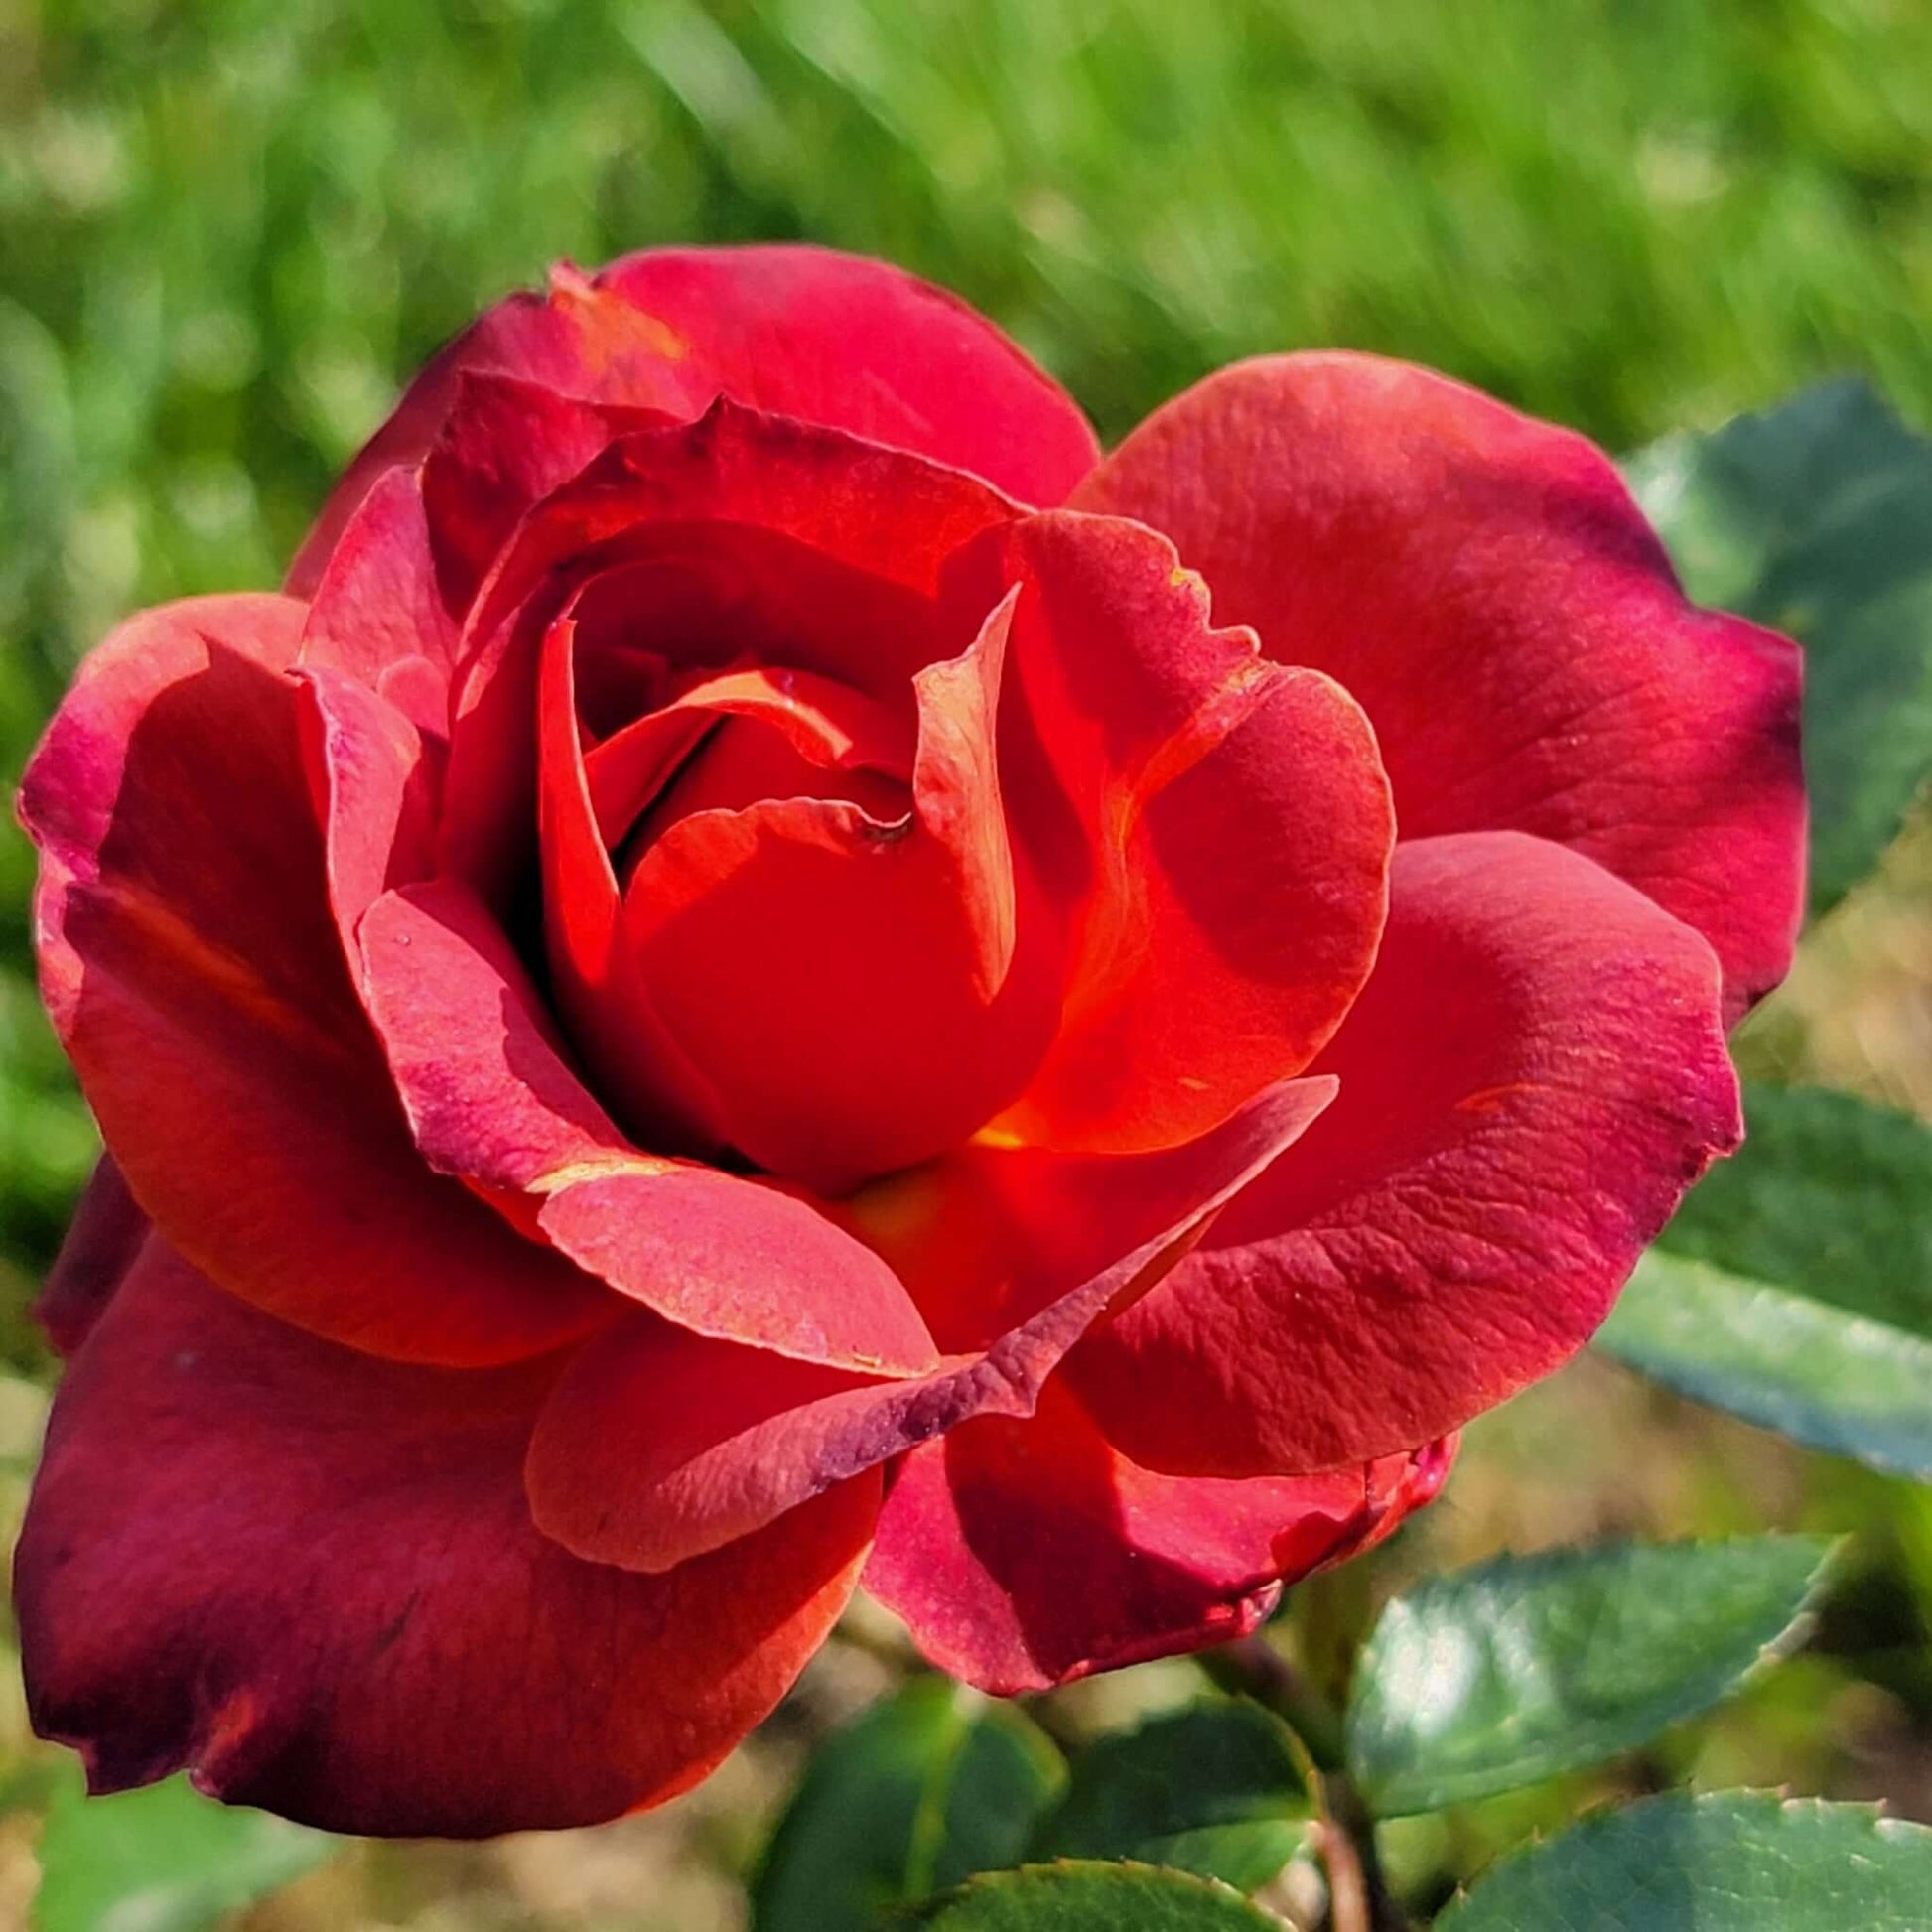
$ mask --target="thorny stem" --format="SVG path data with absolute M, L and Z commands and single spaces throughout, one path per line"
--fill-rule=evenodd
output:
M 1222 1690 L 1250 1697 L 1282 1719 L 1306 1754 L 1305 1773 L 1317 1808 L 1322 1856 L 1329 1879 L 1331 1932 L 1415 1932 L 1411 1922 L 1388 1890 L 1379 1863 L 1371 1814 L 1344 1766 L 1342 1722 L 1329 1703 L 1264 1636 L 1254 1634 L 1201 1654 L 1196 1661 Z

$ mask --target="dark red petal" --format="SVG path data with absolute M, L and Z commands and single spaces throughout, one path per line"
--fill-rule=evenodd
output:
M 94 1791 L 115 1791 L 188 1767 L 203 1790 L 343 1833 L 466 1836 L 594 1823 L 674 1794 L 702 1776 L 774 1705 L 846 1602 L 876 1515 L 876 1478 L 849 1484 L 732 1548 L 658 1579 L 581 1563 L 531 1527 L 519 1475 L 533 1413 L 556 1376 L 556 1360 L 468 1373 L 381 1362 L 299 1333 L 216 1292 L 154 1240 L 66 1375 L 18 1550 L 16 1596 L 30 1709 L 37 1731 L 82 1751 Z
M 1324 353 L 1264 358 L 1218 373 L 1152 416 L 1077 493 L 1079 505 L 1137 516 L 1165 530 L 1209 582 L 1219 619 L 1254 625 L 1271 657 L 1331 671 L 1367 708 L 1390 772 L 1404 837 L 1514 828 L 1573 846 L 1636 885 L 1711 940 L 1725 967 L 1732 1015 L 1784 975 L 1802 905 L 1804 805 L 1798 739 L 1800 655 L 1785 638 L 1687 604 L 1662 549 L 1609 462 L 1589 444 L 1428 371 L 1363 355 Z
M 652 251 L 621 258 L 591 278 L 566 265 L 554 272 L 548 297 L 519 292 L 495 306 L 430 362 L 339 485 L 290 571 L 289 588 L 300 595 L 312 588 L 345 521 L 382 470 L 423 457 L 444 423 L 464 370 L 497 371 L 574 396 L 697 416 L 719 395 L 892 444 L 984 477 L 1021 501 L 1057 504 L 1099 458 L 1098 445 L 1077 406 L 998 330 L 956 298 L 884 263 L 807 247 L 781 246 Z
M 1093 1320 L 1146 1289 L 1230 1196 L 1301 1133 L 1333 1095 L 1324 1082 L 1284 1083 L 1200 1143 L 1154 1155 L 1080 1160 L 975 1148 L 851 1210 L 854 1222 L 907 1250 L 946 1226 L 920 1194 L 962 1192 L 997 1230 L 979 1301 L 1007 1317 L 988 1343 L 948 1356 L 932 1374 L 891 1384 L 707 1340 L 661 1322 L 634 1320 L 582 1349 L 538 1421 L 527 1475 L 537 1523 L 580 1556 L 659 1572 L 773 1520 L 801 1501 L 979 1415 L 1029 1416 L 1047 1377 Z
M 396 468 L 380 478 L 346 525 L 314 592 L 297 661 L 349 677 L 374 690 L 389 690 L 422 730 L 444 736 L 449 728 L 448 682 L 458 651 L 459 628 L 438 589 L 419 472 Z M 428 701 L 419 707 L 410 701 L 421 690 Z
M 285 673 L 300 634 L 304 607 L 275 597 L 191 600 L 134 618 L 89 657 L 22 781 L 22 813 L 43 857 L 37 907 L 43 990 L 50 1012 L 133 1195 L 183 1253 L 227 1288 L 288 1320 L 380 1354 L 457 1363 L 502 1360 L 554 1346 L 605 1319 L 609 1299 L 562 1261 L 519 1239 L 458 1183 L 433 1175 L 416 1155 L 338 942 L 300 739 L 298 683 Z
M 1209 1129 L 1264 1086 L 1300 1071 L 1327 1040 L 1369 971 L 1384 914 L 1393 818 L 1372 733 L 1355 702 L 1325 677 L 1267 662 L 1248 633 L 1210 628 L 1206 594 L 1164 538 L 1136 523 L 1062 512 L 1032 518 L 984 542 L 958 566 L 957 594 L 984 599 L 986 577 L 1017 586 L 1010 672 L 1019 689 L 1001 723 L 1001 784 L 1016 847 L 1031 857 L 1073 925 L 1060 1032 L 1041 1069 L 995 1129 L 1031 1145 L 1123 1152 L 1176 1144 Z
M 483 903 L 457 881 L 441 880 L 385 896 L 365 914 L 360 931 L 369 1001 L 420 1148 L 433 1168 L 516 1198 L 550 1242 L 620 1293 L 702 1334 L 836 1366 L 909 1375 L 938 1359 L 911 1300 L 886 1263 L 803 1201 L 760 1182 L 641 1153 L 625 1141 L 564 1062 L 534 990 Z
M 1227 1641 L 1257 1626 L 1275 1605 L 1282 1586 L 1378 1541 L 1441 1486 L 1451 1451 L 1445 1446 L 1321 1475 L 1237 1481 L 1158 1475 L 1123 1456 L 1055 1380 L 1031 1420 L 984 1417 L 912 1451 L 893 1479 L 863 1582 L 869 1592 L 905 1621 L 919 1649 L 937 1668 L 995 1695 L 1035 1692 L 1106 1669 Z
M 79 1198 L 60 1250 L 34 1302 L 33 1312 L 58 1352 L 67 1356 L 78 1348 L 119 1286 L 148 1234 L 149 1222 L 132 1196 L 111 1155 L 103 1154 Z
M 919 725 L 908 817 L 886 825 L 853 804 L 799 796 L 680 817 L 639 859 L 624 900 L 624 938 L 656 1013 L 717 1096 L 729 1142 L 759 1165 L 830 1192 L 930 1158 L 963 1141 L 1022 1088 L 1050 1039 L 1058 999 L 1058 935 L 1009 850 L 994 741 L 1010 606 L 1001 606 L 961 657 L 922 669 L 913 680 Z M 1023 900 L 1032 944 L 1020 948 Z
M 1491 832 L 1405 843 L 1397 851 L 1390 922 L 1373 979 L 1317 1070 L 1339 1078 L 1340 1098 L 1311 1134 L 1229 1208 L 1203 1245 L 1150 1295 L 1086 1343 L 1064 1372 L 1112 1440 L 1137 1460 L 1177 1473 L 1248 1475 L 1325 1469 L 1444 1435 L 1561 1364 L 1602 1320 L 1639 1254 L 1712 1159 L 1732 1149 L 1741 1134 L 1735 1077 L 1724 1050 L 1717 962 L 1704 940 L 1589 860 L 1525 834 Z
M 623 558 L 603 548 L 623 537 L 636 542 L 668 529 L 679 541 L 703 542 L 714 524 L 792 541 L 824 563 L 844 566 L 893 587 L 929 598 L 937 592 L 944 564 L 968 539 L 1013 520 L 1017 505 L 977 478 L 829 429 L 720 399 L 693 422 L 636 429 L 620 437 L 567 485 L 554 491 L 525 522 L 493 568 L 469 628 L 482 641 L 561 565 L 605 567 Z M 894 652 L 897 639 L 860 639 L 855 644 Z

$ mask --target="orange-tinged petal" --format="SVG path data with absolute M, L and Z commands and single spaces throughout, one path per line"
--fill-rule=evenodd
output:
M 991 582 L 1016 588 L 1009 675 L 1016 688 L 1000 732 L 1003 793 L 1014 844 L 1036 868 L 1049 901 L 1072 922 L 1059 1031 L 1042 1066 L 991 1130 L 1023 1143 L 1119 1153 L 1177 1144 L 1210 1129 L 1264 1086 L 1301 1071 L 1329 1038 L 1370 970 L 1384 917 L 1393 819 L 1370 725 L 1349 696 L 1325 677 L 1267 662 L 1248 633 L 1210 627 L 1205 594 L 1161 535 L 1126 520 L 1060 512 L 1029 519 L 979 543 L 957 568 L 957 594 L 977 600 Z

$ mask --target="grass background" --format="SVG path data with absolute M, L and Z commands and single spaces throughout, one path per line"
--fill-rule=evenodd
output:
M 653 241 L 799 236 L 896 257 L 988 309 L 1073 389 L 1111 441 L 1156 402 L 1231 356 L 1297 345 L 1348 345 L 1421 358 L 1625 450 L 1678 424 L 1708 425 L 1826 373 L 1863 369 L 1921 427 L 1932 420 L 1932 4 L 1911 0 L 0 0 L 0 775 L 9 785 L 77 655 L 125 610 L 169 595 L 272 583 L 333 472 L 380 418 L 401 376 L 483 303 L 566 253 L 587 264 Z M 1862 1555 L 1825 1647 L 1644 1770 L 1889 1794 L 1909 1810 L 1932 1810 L 1924 1624 L 1932 1592 L 1932 1517 L 1920 1492 L 1791 1452 L 1587 1364 L 1497 1418 L 1426 1534 L 1337 1591 L 1383 1588 L 1402 1566 L 1618 1526 L 1675 1534 L 1775 1522 L 1863 1526 Z M 260 1925 L 694 1926 L 732 1920 L 731 1885 L 790 1747 L 776 1738 L 669 1819 L 482 1853 L 363 1852 L 257 1915 Z M 25 941 L 29 855 L 11 823 L 0 829 L 0 1442 L 18 1480 L 30 1462 L 47 1363 L 21 1311 L 92 1154 L 90 1131 L 36 1008 Z M 1821 934 L 1772 1022 L 1803 1070 L 1932 1109 L 1932 863 L 1922 839 Z M 34 1815 L 53 1760 L 25 1746 L 16 1711 L 0 1734 L 0 1925 L 31 1886 Z M 1405 1854 L 1425 1888 L 1558 1812 L 1549 1793 L 1410 1838 Z M 864 1687 L 862 1665 L 833 1661 L 801 1700 L 794 1729 Z

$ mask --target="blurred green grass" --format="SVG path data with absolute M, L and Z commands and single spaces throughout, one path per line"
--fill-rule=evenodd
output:
M 1932 423 L 1932 5 L 1913 0 L 0 0 L 0 779 L 9 786 L 78 654 L 126 610 L 184 592 L 271 584 L 334 472 L 380 418 L 400 378 L 485 302 L 565 254 L 586 263 L 652 242 L 797 236 L 892 256 L 987 308 L 1074 390 L 1109 439 L 1209 367 L 1255 350 L 1332 343 L 1421 358 L 1625 450 L 1677 425 L 1709 425 L 1828 373 L 1863 369 L 1918 424 Z M 1869 1556 L 1828 1676 L 1849 1736 L 1867 1738 L 1864 1697 L 1899 1733 L 1867 1770 L 1794 1679 L 1702 1737 L 1731 1776 L 1932 1793 L 1923 1618 L 1932 1604 L 1932 1512 L 1920 1493 L 1783 1449 L 1587 1366 L 1490 1427 L 1418 1553 L 1456 1557 L 1602 1528 L 1713 1529 L 1772 1519 L 1860 1526 Z M 0 1357 L 41 1364 L 23 1308 L 91 1156 L 92 1136 L 31 991 L 25 840 L 0 827 Z M 1932 926 L 1932 840 L 1920 839 L 1883 893 L 1827 927 L 1778 1011 L 1813 1072 L 1932 1107 L 1923 936 Z M 495 1866 L 451 1924 L 578 1923 L 510 1907 Z M 0 1446 L 8 1494 L 31 1455 L 32 1416 Z M 0 1734 L 0 1773 L 45 1777 Z M 8 1914 L 8 1841 L 0 1824 L 0 1923 Z M 349 1922 L 329 1892 L 316 1923 Z

